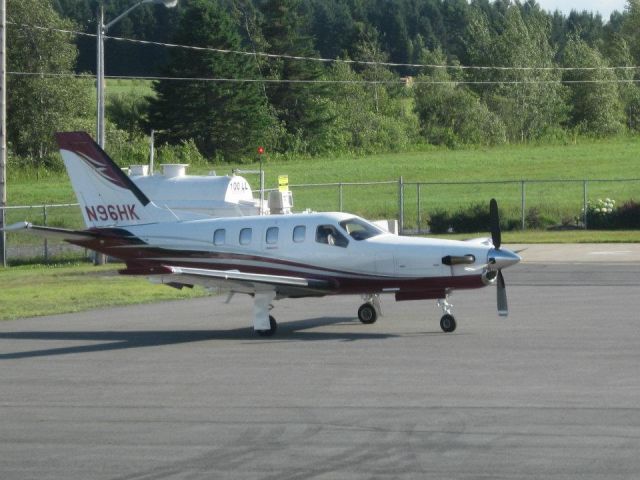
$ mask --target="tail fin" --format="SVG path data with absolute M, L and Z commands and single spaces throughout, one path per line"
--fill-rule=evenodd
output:
M 158 208 L 85 132 L 60 132 L 55 135 L 69 176 L 87 227 L 126 226 L 140 224 L 176 221 L 176 217 L 167 209 Z

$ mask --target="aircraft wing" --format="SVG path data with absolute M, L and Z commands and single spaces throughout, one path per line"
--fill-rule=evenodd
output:
M 163 283 L 197 284 L 209 287 L 217 287 L 241 293 L 252 293 L 263 290 L 274 290 L 284 296 L 315 296 L 327 294 L 334 287 L 330 281 L 300 277 L 242 272 L 235 270 L 220 270 L 170 266 L 165 266 L 172 274 L 162 276 Z
M 31 234 L 43 237 L 57 239 L 63 241 L 73 241 L 88 240 L 96 238 L 98 236 L 94 233 L 86 231 L 81 231 L 59 228 L 34 225 L 26 221 L 13 224 L 8 226 L 3 229 L 6 232 L 14 232 L 27 231 Z

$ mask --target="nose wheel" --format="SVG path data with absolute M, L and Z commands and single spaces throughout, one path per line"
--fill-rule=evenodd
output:
M 456 330 L 457 324 L 455 318 L 452 314 L 452 309 L 453 305 L 448 301 L 448 296 L 443 299 L 438 300 L 438 305 L 442 308 L 444 315 L 441 317 L 440 324 L 441 329 L 446 333 L 450 333 Z
M 455 331 L 457 325 L 456 322 L 455 318 L 451 315 L 450 314 L 446 314 L 441 317 L 440 324 L 442 330 L 446 333 L 450 333 L 454 331 Z

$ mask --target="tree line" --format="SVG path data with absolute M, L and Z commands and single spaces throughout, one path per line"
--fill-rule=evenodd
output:
M 605 20 L 598 14 L 574 11 L 568 15 L 543 10 L 535 1 L 441 0 L 182 0 L 175 10 L 152 5 L 138 8 L 111 29 L 108 35 L 235 51 L 269 53 L 275 56 L 235 54 L 107 41 L 107 74 L 166 76 L 152 83 L 154 95 L 110 95 L 107 106 L 109 143 L 134 155 L 143 155 L 142 139 L 153 127 L 162 143 L 196 153 L 205 159 L 234 160 L 250 157 L 258 144 L 272 152 L 287 155 L 312 155 L 339 152 L 401 151 L 423 144 L 455 146 L 568 140 L 578 135 L 607 136 L 640 130 L 640 91 L 636 66 L 640 64 L 640 0 L 628 0 L 625 10 Z M 36 164 L 51 162 L 52 130 L 79 127 L 93 132 L 95 113 L 92 82 L 48 74 L 93 72 L 95 65 L 95 38 L 28 27 L 41 26 L 95 32 L 98 0 L 8 0 L 8 70 L 37 75 L 10 75 L 8 85 L 9 137 L 11 154 Z M 107 20 L 131 6 L 130 0 L 114 0 L 105 3 Z M 297 59 L 292 57 L 336 59 L 325 62 Z

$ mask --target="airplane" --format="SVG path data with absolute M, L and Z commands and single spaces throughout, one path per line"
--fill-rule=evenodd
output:
M 253 328 L 260 336 L 273 336 L 277 329 L 277 322 L 270 312 L 274 300 L 285 298 L 319 297 L 344 294 L 359 294 L 365 300 L 356 313 L 363 324 L 373 324 L 382 314 L 380 299 L 381 294 L 393 294 L 396 301 L 435 299 L 442 310 L 440 326 L 444 332 L 454 332 L 457 325 L 448 296 L 454 291 L 496 285 L 498 314 L 505 317 L 508 313 L 506 289 L 502 270 L 519 262 L 522 257 L 502 247 L 497 201 L 490 201 L 491 238 L 460 241 L 400 236 L 389 233 L 357 215 L 339 212 L 301 213 L 213 218 L 192 212 L 175 212 L 152 201 L 85 132 L 62 132 L 55 135 L 87 228 L 78 230 L 41 226 L 22 221 L 4 229 L 55 238 L 122 260 L 126 266 L 119 274 L 145 276 L 154 282 L 180 288 L 198 285 L 226 290 L 230 297 L 237 293 L 253 296 Z

